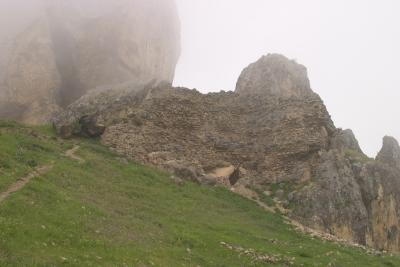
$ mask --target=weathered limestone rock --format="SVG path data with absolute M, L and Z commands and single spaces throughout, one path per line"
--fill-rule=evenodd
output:
M 334 148 L 341 150 L 350 150 L 355 151 L 359 153 L 363 153 L 355 136 L 352 130 L 351 129 L 348 129 L 344 130 L 339 130 L 332 139 L 331 142 L 331 147 Z
M 241 74 L 237 83 L 236 92 L 242 94 L 265 94 L 284 97 L 289 97 L 294 96 L 299 97 L 314 94 L 311 89 L 309 80 L 307 74 L 307 69 L 293 60 L 289 60 L 284 56 L 277 54 L 270 54 L 263 57 L 256 62 L 249 65 Z
M 35 124 L 45 120 L 50 119 L 51 114 L 58 111 L 58 106 L 55 101 L 57 94 L 56 88 L 60 86 L 61 82 L 54 58 L 49 28 L 45 13 L 44 5 L 40 0 L 20 1 L 0 1 L 0 15 L 1 19 L 0 30 L 0 90 L 2 99 L 0 109 L 0 117 L 5 117 Z
M 387 136 L 383 138 L 383 146 L 376 158 L 377 161 L 387 164 L 392 167 L 400 170 L 400 148 L 399 144 L 395 138 Z
M 0 40 L 0 95 L 4 101 L 0 101 L 0 117 L 14 118 L 27 123 L 36 124 L 48 121 L 54 113 L 70 104 L 91 90 L 102 90 L 115 87 L 120 84 L 135 83 L 147 83 L 153 80 L 157 82 L 164 81 L 172 82 L 176 65 L 180 52 L 180 27 L 174 0 L 123 0 L 119 1 L 103 0 L 69 0 L 40 0 L 18 1 L 5 0 L 0 3 Z
M 66 137 L 72 135 L 71 131 L 66 135 L 65 129 L 74 129 L 72 125 L 88 114 L 98 116 L 98 122 L 106 126 L 102 141 L 121 153 L 129 155 L 138 161 L 163 167 L 163 162 L 174 160 L 183 160 L 200 167 L 199 173 L 210 174 L 221 166 L 217 162 L 228 162 L 228 166 L 241 166 L 248 171 L 247 176 L 252 176 L 258 183 L 290 181 L 298 183 L 309 181 L 312 177 L 312 164 L 318 156 L 318 151 L 328 149 L 330 137 L 336 130 L 322 101 L 309 87 L 303 87 L 310 92 L 303 95 L 291 94 L 289 90 L 296 92 L 298 85 L 273 94 L 266 88 L 257 94 L 237 93 L 224 93 L 203 95 L 196 91 L 192 91 L 182 88 L 172 88 L 167 84 L 155 87 L 142 88 L 141 93 L 114 91 L 107 91 L 86 96 L 75 103 L 65 112 L 55 119 L 54 123 L 59 132 Z M 265 62 L 271 71 L 271 80 L 276 80 L 275 73 L 291 73 L 291 69 L 305 71 L 304 67 L 286 59 L 282 56 L 272 55 L 279 58 L 279 63 Z M 146 155 L 166 155 L 170 155 L 164 159 L 150 157 Z M 306 73 L 300 78 L 306 85 L 308 80 Z M 256 78 L 261 80 L 264 76 Z
M 65 127 L 69 128 L 86 115 L 94 116 L 97 122 L 105 126 L 105 131 L 101 138 L 103 144 L 139 162 L 156 166 L 167 170 L 182 178 L 199 183 L 231 185 L 229 179 L 235 170 L 240 172 L 238 184 L 244 188 L 248 185 L 259 187 L 261 192 L 268 191 L 290 209 L 289 216 L 313 228 L 334 234 L 341 238 L 380 249 L 400 251 L 399 217 L 400 213 L 400 171 L 397 167 L 399 146 L 391 139 L 385 137 L 384 146 L 376 161 L 363 154 L 352 131 L 336 129 L 321 99 L 310 89 L 305 68 L 281 56 L 271 55 L 263 58 L 244 71 L 239 80 L 236 92 L 223 92 L 204 95 L 196 91 L 183 88 L 172 88 L 169 84 L 141 87 L 140 92 L 126 91 L 107 91 L 83 97 L 55 119 L 54 124 L 59 133 Z M 271 185 L 278 185 L 279 190 L 271 192 Z
M 130 155 L 140 162 L 159 165 L 146 155 L 157 152 L 167 152 L 173 155 L 173 159 L 184 160 L 200 164 L 206 174 L 219 167 L 217 162 L 224 161 L 236 166 L 242 163 L 242 167 L 249 170 L 261 181 L 298 181 L 310 179 L 310 159 L 317 156 L 317 151 L 328 147 L 328 138 L 333 126 L 323 104 L 318 98 L 281 100 L 267 96 L 243 96 L 232 93 L 226 93 L 203 95 L 198 92 L 167 86 L 144 90 L 140 94 L 128 92 L 125 96 L 115 95 L 111 92 L 105 92 L 92 100 L 84 98 L 72 105 L 70 109 L 55 120 L 56 128 L 60 130 L 78 120 L 84 115 L 98 113 L 98 121 L 106 126 L 106 130 L 102 138 L 103 142 L 121 153 Z
M 341 144 L 326 152 L 320 151 L 321 156 L 318 163 L 313 171 L 314 175 L 313 183 L 293 192 L 291 203 L 295 208 L 291 215 L 311 227 L 333 234 L 345 239 L 382 250 L 400 251 L 400 235 L 399 231 L 400 213 L 400 169 L 393 167 L 393 157 L 397 142 L 392 139 L 385 138 L 384 147 L 377 158 L 382 159 L 378 161 L 370 159 L 361 153 L 353 138 L 344 138 L 351 141 L 344 149 Z M 332 144 L 338 144 L 338 140 L 343 139 L 343 132 L 332 139 Z
M 361 172 L 355 172 L 357 178 L 359 182 L 365 205 L 369 215 L 367 236 L 366 244 L 381 250 L 399 251 L 400 245 L 399 231 L 400 223 L 400 195 L 399 191 L 400 183 L 400 171 L 392 168 L 388 168 L 387 165 L 375 161 L 365 165 Z

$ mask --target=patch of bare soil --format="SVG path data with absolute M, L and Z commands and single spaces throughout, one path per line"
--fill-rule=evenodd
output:
M 85 161 L 85 160 L 75 154 L 80 148 L 78 145 L 75 145 L 73 148 L 66 151 L 65 156 L 66 156 L 70 158 L 79 162 L 80 163 L 84 163 Z
M 231 166 L 224 167 L 222 168 L 218 168 L 214 170 L 210 173 L 208 174 L 214 177 L 228 177 L 235 171 L 235 167 L 231 165 Z

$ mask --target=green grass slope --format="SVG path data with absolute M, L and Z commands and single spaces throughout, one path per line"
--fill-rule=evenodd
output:
M 167 174 L 130 162 L 125 162 L 95 141 L 85 140 L 59 140 L 50 129 L 25 127 L 12 123 L 0 122 L 0 192 L 4 191 L 20 177 L 32 171 L 35 166 L 52 165 L 53 169 L 46 174 L 35 178 L 25 187 L 0 204 L 0 266 L 195 266 L 352 266 L 400 266 L 400 258 L 396 256 L 372 256 L 359 249 L 341 246 L 325 241 L 317 240 L 296 232 L 279 215 L 266 212 L 254 203 L 219 187 L 203 187 L 190 183 L 178 185 L 171 180 Z M 80 149 L 77 153 L 86 163 L 81 163 L 65 156 L 65 151 L 79 141 Z

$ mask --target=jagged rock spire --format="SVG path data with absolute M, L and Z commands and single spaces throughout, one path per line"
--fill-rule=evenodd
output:
M 381 150 L 378 154 L 376 158 L 376 160 L 381 161 L 379 162 L 385 163 L 393 167 L 398 168 L 400 169 L 400 147 L 398 141 L 394 138 L 389 136 L 385 136 L 383 140 L 383 146 Z

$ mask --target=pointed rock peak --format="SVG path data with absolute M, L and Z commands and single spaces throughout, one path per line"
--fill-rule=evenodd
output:
M 383 140 L 383 146 L 381 150 L 375 159 L 379 161 L 387 164 L 393 167 L 398 168 L 400 169 L 400 147 L 398 142 L 395 138 L 387 136 L 385 136 Z
M 276 96 L 281 97 L 300 97 L 313 94 L 313 91 L 311 90 L 306 67 L 297 63 L 296 61 L 290 60 L 283 55 L 275 54 L 270 54 L 263 57 L 243 70 L 238 80 L 236 88 L 236 92 L 240 94 L 259 94 Z
M 355 136 L 352 130 L 351 129 L 347 129 L 345 130 L 339 130 L 339 131 L 335 136 L 332 141 L 333 147 L 339 149 L 349 149 L 363 154 L 363 153 Z

